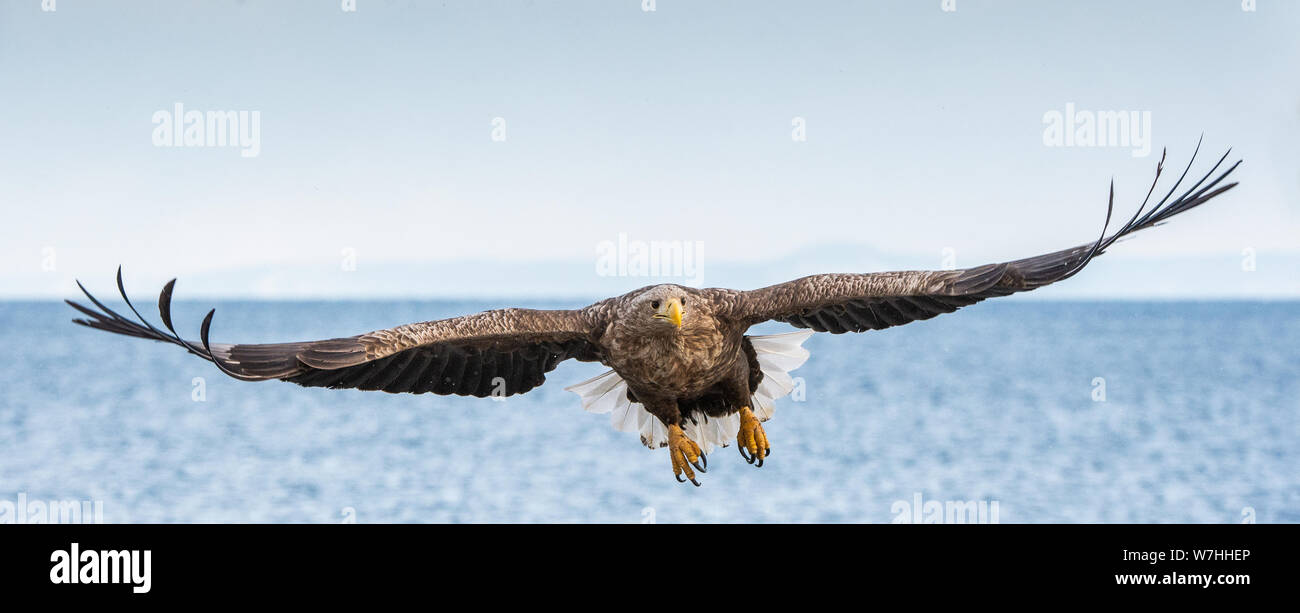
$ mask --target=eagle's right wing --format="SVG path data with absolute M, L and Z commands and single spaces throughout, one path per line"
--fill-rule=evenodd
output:
M 1241 162 L 1237 162 L 1207 183 L 1227 157 L 1227 152 L 1204 177 L 1179 197 L 1169 201 L 1192 165 L 1154 208 L 1142 214 L 1163 168 L 1163 154 L 1148 196 L 1133 217 L 1118 232 L 1106 237 L 1106 227 L 1095 242 L 1034 257 L 959 270 L 905 271 L 858 274 L 831 274 L 815 275 L 747 292 L 734 292 L 725 298 L 731 318 L 749 326 L 771 319 L 822 332 L 842 333 L 881 329 L 926 319 L 990 298 L 1031 290 L 1069 278 L 1122 237 L 1142 229 L 1158 225 L 1173 216 L 1197 206 L 1234 187 L 1236 183 L 1218 186 Z M 1106 220 L 1108 227 L 1113 207 L 1114 190 L 1112 184 Z
M 166 331 L 160 330 L 143 318 L 127 298 L 119 268 L 117 280 L 120 293 L 139 322 L 123 317 L 81 288 L 98 311 L 72 301 L 66 301 L 90 319 L 74 319 L 74 323 L 119 334 L 173 343 L 211 362 L 228 375 L 243 380 L 280 379 L 312 387 L 347 388 L 393 392 L 452 394 L 483 397 L 512 395 L 528 391 L 544 383 L 545 375 L 565 359 L 597 361 L 601 358 L 593 334 L 600 328 L 602 302 L 580 310 L 501 309 L 436 321 L 411 324 L 350 337 L 316 341 L 269 344 L 214 344 L 208 338 L 213 311 L 203 321 L 199 342 L 182 340 L 172 325 L 170 309 L 174 280 L 166 284 L 158 300 L 159 312 Z

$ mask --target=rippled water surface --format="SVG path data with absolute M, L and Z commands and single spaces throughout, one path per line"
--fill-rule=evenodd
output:
M 613 431 L 606 416 L 583 413 L 577 397 L 561 388 L 604 370 L 593 364 L 564 363 L 534 392 L 503 401 L 300 388 L 289 383 L 239 383 L 172 346 L 118 337 L 70 325 L 72 310 L 60 303 L 0 302 L 0 340 L 7 357 L 0 372 L 0 499 L 101 500 L 107 522 L 409 522 L 888 522 L 914 501 L 996 501 L 1000 522 L 1236 522 L 1252 511 L 1259 522 L 1300 522 L 1300 303 L 1038 302 L 1012 300 L 979 305 L 929 321 L 861 335 L 816 335 L 806 343 L 813 356 L 799 371 L 807 394 L 803 402 L 782 401 L 767 428 L 774 454 L 762 470 L 746 465 L 733 448 L 716 451 L 699 489 L 674 483 L 665 452 L 645 450 L 633 435 Z M 498 306 L 475 302 L 242 302 L 218 304 L 213 339 L 261 342 L 326 338 Z M 195 333 L 207 304 L 177 303 L 177 325 Z M 194 401 L 196 378 L 202 377 L 205 401 Z

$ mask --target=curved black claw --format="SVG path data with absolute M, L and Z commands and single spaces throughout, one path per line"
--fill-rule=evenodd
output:
M 674 476 L 675 480 L 679 483 L 684 483 L 687 481 L 679 474 L 674 474 Z
M 689 479 L 693 484 L 694 486 L 699 487 L 702 485 L 693 477 Z
M 755 456 L 749 454 L 746 448 L 742 445 L 738 446 L 739 451 L 742 456 L 749 464 L 754 464 L 755 460 L 756 460 Z
M 689 463 L 697 470 L 702 473 L 707 473 L 707 459 L 704 454 L 700 454 L 700 459 L 704 462 L 703 466 L 696 462 L 691 462 L 683 451 L 682 457 Z
M 758 454 L 757 457 L 757 462 L 755 466 L 757 468 L 761 468 L 764 464 L 764 457 L 762 454 Z

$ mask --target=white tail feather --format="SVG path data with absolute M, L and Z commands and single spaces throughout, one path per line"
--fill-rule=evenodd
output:
M 584 410 L 594 413 L 610 413 L 611 423 L 616 430 L 623 432 L 638 432 L 643 444 L 653 449 L 667 445 L 668 435 L 667 429 L 661 421 L 647 412 L 642 404 L 628 400 L 626 382 L 612 370 L 564 389 L 579 394 Z M 766 421 L 773 415 L 776 399 L 786 396 L 794 389 L 795 383 L 789 372 L 801 366 L 811 354 L 800 345 L 814 332 L 807 330 L 784 334 L 748 337 L 756 353 L 763 379 L 752 398 L 752 409 L 760 421 Z M 727 447 L 734 440 L 739 428 L 739 414 L 732 414 L 719 418 L 707 418 L 696 416 L 696 421 L 684 420 L 683 431 L 686 436 L 700 445 L 703 452 L 708 454 L 716 447 Z

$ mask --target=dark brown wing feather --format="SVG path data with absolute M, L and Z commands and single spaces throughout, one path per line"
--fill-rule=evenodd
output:
M 733 316 L 751 325 L 768 319 L 786 322 L 798 327 L 833 333 L 856 332 L 881 329 L 931 318 L 986 299 L 1034 289 L 1071 277 L 1121 237 L 1161 223 L 1173 216 L 1197 206 L 1234 187 L 1236 183 L 1218 186 L 1241 162 L 1237 162 L 1207 183 L 1227 157 L 1227 152 L 1203 178 L 1177 198 L 1170 200 L 1190 169 L 1192 161 L 1165 197 L 1148 212 L 1143 213 L 1163 169 L 1163 154 L 1147 198 L 1134 216 L 1116 233 L 1106 236 L 1113 207 L 1114 188 L 1112 183 L 1105 228 L 1097 242 L 1034 257 L 958 270 L 815 275 L 752 291 L 735 293 L 731 300 Z
M 119 292 L 138 321 L 122 316 L 99 301 L 77 282 L 97 310 L 71 301 L 66 301 L 89 319 L 74 319 L 74 323 L 123 335 L 173 343 L 209 361 L 230 376 L 243 380 L 281 379 L 305 386 L 475 396 L 512 395 L 526 392 L 544 383 L 546 374 L 567 358 L 590 361 L 601 359 L 592 335 L 598 328 L 598 305 L 581 310 L 503 309 L 437 321 L 412 324 L 351 337 L 307 342 L 268 344 L 213 344 L 208 340 L 213 311 L 205 317 L 198 342 L 181 340 L 172 325 L 170 307 L 175 280 L 168 282 L 161 293 L 158 306 L 166 331 L 160 330 L 143 318 L 127 297 L 119 268 L 117 278 Z

